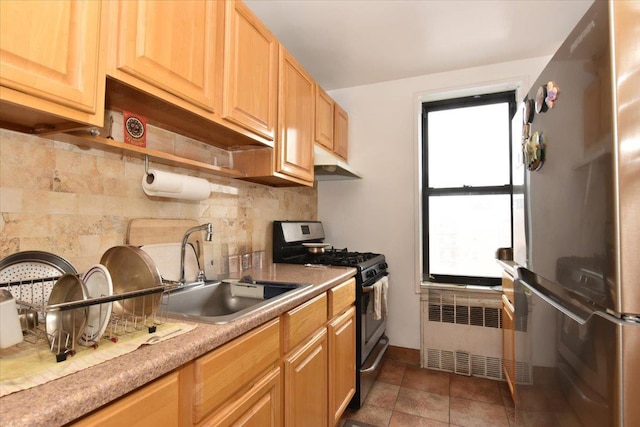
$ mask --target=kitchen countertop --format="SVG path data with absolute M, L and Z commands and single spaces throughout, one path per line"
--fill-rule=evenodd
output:
M 497 260 L 498 264 L 508 273 L 513 277 L 517 276 L 516 275 L 516 270 L 519 265 L 515 262 L 511 260 Z
M 141 347 L 132 352 L 79 372 L 45 384 L 0 398 L 0 422 L 4 427 L 17 426 L 56 426 L 68 423 L 130 392 L 220 346 L 291 309 L 351 277 L 356 273 L 356 269 L 348 267 L 309 266 L 285 264 L 270 264 L 261 269 L 244 270 L 241 275 L 250 274 L 255 280 L 269 280 L 310 284 L 314 285 L 274 305 L 226 324 L 220 325 L 199 323 L 195 330 L 154 345 Z

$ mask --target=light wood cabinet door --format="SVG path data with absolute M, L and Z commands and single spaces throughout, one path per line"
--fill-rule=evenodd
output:
M 0 4 L 0 99 L 15 104 L 82 123 L 103 125 L 105 79 L 103 53 L 101 49 L 101 23 L 102 3 L 98 1 L 13 1 L 2 0 Z M 13 108 L 3 108 L 3 120 L 21 122 L 21 117 L 11 117 Z
M 355 307 L 352 306 L 349 310 L 333 320 L 328 324 L 329 352 L 329 375 L 328 379 L 329 417 L 329 426 L 335 426 L 355 393 L 356 361 L 356 351 L 355 344 L 356 340 Z
M 93 426 L 108 427 L 135 426 L 140 427 L 175 426 L 179 425 L 179 406 L 180 402 L 179 389 L 179 372 L 174 372 L 134 392 L 82 419 L 73 425 L 86 427 Z
M 327 387 L 328 382 L 327 361 L 328 352 L 327 345 L 327 332 L 326 327 L 313 334 L 303 345 L 284 358 L 285 391 L 284 396 L 284 426 L 327 427 L 328 402 Z
M 255 379 L 277 364 L 280 357 L 280 323 L 276 320 L 261 326 L 251 331 L 198 359 L 194 363 L 193 420 L 198 423 L 211 414 L 216 413 L 235 395 L 242 393 Z
M 313 152 L 314 89 L 314 82 L 312 78 L 286 49 L 280 45 L 279 66 L 278 128 L 278 138 L 276 142 L 276 171 L 311 183 L 314 177 Z
M 320 328 L 326 325 L 327 319 L 327 294 L 324 293 L 319 295 L 299 306 L 287 312 L 282 315 L 283 345 L 283 352 L 289 352 L 308 338 L 309 336 Z
M 116 43 L 110 48 L 116 50 L 109 60 L 108 72 L 117 79 L 160 98 L 188 108 L 197 113 L 212 113 L 221 105 L 224 3 L 212 1 L 192 1 L 126 0 L 112 4 L 110 23 L 116 35 Z M 181 104 L 166 94 L 187 102 Z
M 315 142 L 333 152 L 334 146 L 334 101 L 317 83 L 315 86 L 315 110 L 314 133 Z
M 503 345 L 503 369 L 510 391 L 513 397 L 515 389 L 514 387 L 515 375 L 515 336 L 514 309 L 506 295 L 502 294 L 502 323 Z
M 224 80 L 223 118 L 244 127 L 270 140 L 274 140 L 277 108 L 277 88 L 278 42 L 271 32 L 261 23 L 244 3 L 235 0 L 226 2 Z
M 214 416 L 202 423 L 201 426 L 222 427 L 230 426 L 261 427 L 278 427 L 282 425 L 281 420 L 281 379 L 280 368 L 275 368 L 253 385 L 250 390 L 231 403 Z
M 346 161 L 348 160 L 348 114 L 336 102 L 335 107 L 335 126 L 334 141 L 333 152 Z

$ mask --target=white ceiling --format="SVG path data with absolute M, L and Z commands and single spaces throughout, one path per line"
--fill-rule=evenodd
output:
M 283 44 L 326 90 L 348 87 L 509 61 L 553 54 L 591 4 L 591 0 L 244 0 L 247 4 Z

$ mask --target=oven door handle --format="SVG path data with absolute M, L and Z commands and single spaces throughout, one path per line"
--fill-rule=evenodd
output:
M 378 367 L 389 345 L 388 337 L 384 336 L 380 339 L 380 341 L 384 341 L 383 348 L 377 355 L 376 359 L 375 360 L 371 365 L 371 366 L 361 369 L 360 368 L 360 373 L 366 374 L 367 373 L 375 371 Z

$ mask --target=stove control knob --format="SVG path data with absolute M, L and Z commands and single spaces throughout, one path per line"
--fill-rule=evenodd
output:
M 376 274 L 375 270 L 371 270 L 366 273 L 366 277 L 369 278 L 374 277 Z
M 388 264 L 385 262 L 381 263 L 380 263 L 378 267 L 382 270 L 386 270 L 388 268 Z

